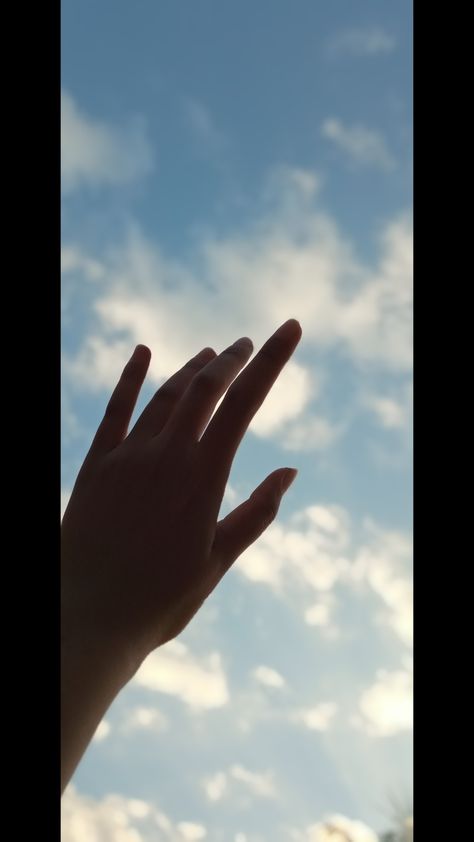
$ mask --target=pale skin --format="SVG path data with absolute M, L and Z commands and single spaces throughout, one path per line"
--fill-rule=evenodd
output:
M 272 472 L 243 503 L 218 522 L 218 515 L 234 457 L 250 422 L 301 339 L 301 326 L 291 318 L 275 332 L 246 367 L 254 346 L 248 338 L 240 340 L 218 355 L 209 347 L 192 359 L 158 390 L 130 432 L 128 426 L 151 359 L 150 349 L 139 344 L 128 362 L 115 389 L 76 482 L 61 527 L 61 783 L 63 792 L 108 707 L 151 652 L 180 634 L 241 553 L 254 543 L 276 517 L 282 496 L 296 475 L 295 469 L 280 468 Z M 213 417 L 218 400 L 226 395 Z

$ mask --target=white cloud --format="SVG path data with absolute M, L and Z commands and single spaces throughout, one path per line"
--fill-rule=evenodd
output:
M 368 406 L 374 413 L 382 426 L 388 429 L 404 428 L 406 424 L 407 420 L 405 407 L 393 399 L 388 397 L 378 396 L 373 396 L 368 402 Z
M 100 742 L 108 737 L 111 731 L 111 725 L 106 719 L 102 719 L 97 728 L 93 737 L 93 740 Z
M 111 340 L 97 335 L 87 337 L 77 357 L 72 360 L 66 359 L 63 365 L 63 371 L 72 388 L 77 389 L 82 386 L 92 391 L 98 391 L 103 390 L 108 391 L 114 388 L 125 364 L 131 356 L 134 348 L 133 343 L 126 340 Z
M 98 281 L 103 277 L 105 271 L 103 265 L 98 261 L 90 258 L 84 254 L 81 248 L 77 246 L 70 245 L 62 247 L 61 252 L 61 272 L 65 275 L 79 270 L 87 280 L 94 281 Z
M 82 112 L 70 94 L 64 91 L 61 95 L 61 170 L 62 188 L 65 193 L 70 193 L 85 185 L 92 186 L 103 184 L 123 184 L 134 180 L 148 173 L 152 168 L 152 151 L 145 132 L 143 121 L 139 119 L 132 120 L 129 125 L 122 128 L 111 127 L 102 121 L 95 120 Z
M 396 39 L 379 26 L 374 25 L 363 28 L 355 28 L 349 29 L 338 34 L 328 42 L 327 49 L 327 55 L 334 57 L 350 56 L 355 57 L 366 57 L 387 54 L 391 52 L 395 49 L 396 43 Z
M 329 623 L 331 612 L 331 605 L 327 602 L 318 601 L 305 611 L 305 620 L 309 625 L 313 625 L 321 627 L 327 626 Z
M 318 595 L 318 601 L 314 603 L 304 610 L 304 618 L 306 623 L 310 626 L 316 627 L 318 631 L 318 638 L 322 638 L 333 641 L 340 637 L 341 633 L 341 627 L 335 623 L 333 618 L 334 610 L 337 604 L 337 600 L 331 591 L 320 592 Z
M 350 819 L 342 815 L 335 814 L 328 817 L 325 821 L 308 826 L 304 831 L 293 830 L 291 834 L 291 839 L 295 842 L 378 842 L 378 836 L 371 828 L 364 823 L 356 820 Z
M 308 593 L 308 587 L 317 592 L 330 590 L 336 583 L 350 563 L 344 556 L 349 540 L 348 518 L 344 510 L 336 506 L 317 506 L 308 507 L 292 516 L 287 526 L 275 521 L 263 534 L 257 543 L 244 552 L 237 562 L 236 569 L 251 580 L 263 582 L 268 585 L 277 593 L 284 595 L 292 585 L 297 587 L 301 593 Z
M 371 166 L 384 170 L 390 170 L 394 168 L 395 162 L 387 147 L 386 142 L 380 134 L 360 124 L 346 126 L 339 120 L 335 118 L 327 118 L 322 125 L 322 135 L 333 143 L 348 156 L 350 162 L 364 166 Z
M 225 772 L 217 772 L 216 774 L 202 781 L 204 789 L 209 800 L 215 802 L 221 799 L 227 790 L 228 784 L 228 779 Z
M 268 687 L 277 688 L 281 688 L 285 686 L 286 682 L 282 675 L 275 670 L 265 665 L 260 665 L 253 670 L 252 673 L 255 679 L 261 684 Z
M 398 733 L 411 730 L 413 722 L 413 679 L 411 670 L 402 670 L 391 672 L 384 670 L 379 670 L 373 685 L 363 692 L 359 700 L 359 710 L 361 715 L 355 719 L 355 724 L 373 737 L 388 737 Z
M 180 822 L 177 827 L 183 838 L 189 842 L 198 842 L 198 840 L 204 839 L 207 835 L 207 829 L 202 825 L 191 822 Z
M 404 372 L 410 371 L 412 363 L 412 298 L 413 242 L 411 224 L 407 217 L 401 217 L 387 226 L 382 234 L 383 253 L 378 267 L 365 285 L 341 313 L 340 333 L 347 336 L 353 352 L 361 361 L 372 362 L 376 347 L 388 370 Z
M 305 410 L 310 399 L 315 397 L 315 391 L 312 387 L 310 371 L 292 360 L 290 360 L 278 379 L 251 423 L 249 428 L 257 435 L 264 437 L 272 435 L 280 428 L 299 415 Z
M 242 791 L 255 797 L 266 798 L 273 798 L 277 796 L 274 780 L 274 773 L 270 771 L 262 772 L 252 771 L 239 764 L 233 764 L 225 771 L 219 771 L 214 775 L 203 780 L 202 784 L 207 796 L 210 801 L 216 802 L 225 797 L 235 797 L 243 805 L 249 805 L 247 797 L 241 798 Z
M 175 823 L 156 807 L 149 802 L 116 794 L 109 794 L 99 799 L 80 794 L 73 785 L 68 785 L 61 802 L 61 842 L 128 842 L 189 842 L 206 838 L 206 828 L 198 823 L 187 821 Z
M 121 726 L 121 729 L 126 732 L 131 732 L 139 730 L 148 730 L 156 732 L 162 732 L 168 728 L 168 722 L 165 716 L 155 707 L 138 706 L 127 711 Z
M 290 451 L 313 451 L 326 450 L 339 438 L 343 431 L 343 426 L 335 424 L 323 417 L 308 416 L 308 417 L 295 421 L 289 424 L 282 430 L 281 441 L 283 448 Z
M 326 731 L 331 727 L 331 722 L 337 711 L 337 705 L 332 702 L 322 702 L 314 707 L 300 710 L 291 716 L 293 720 L 304 724 L 309 730 Z
M 382 393 L 375 391 L 361 391 L 360 402 L 362 408 L 369 411 L 382 428 L 388 430 L 398 430 L 404 432 L 408 430 L 412 415 L 412 394 L 413 386 L 411 380 L 405 380 L 389 392 Z
M 380 602 L 375 612 L 371 609 L 370 617 L 378 624 L 387 628 L 407 647 L 411 647 L 413 632 L 413 589 L 411 569 L 412 543 L 410 535 L 394 530 L 385 530 L 368 519 L 361 525 L 352 524 L 346 511 L 338 506 L 316 504 L 294 512 L 287 522 L 274 521 L 257 542 L 242 554 L 235 565 L 235 570 L 251 581 L 265 585 L 277 595 L 295 605 L 308 624 L 318 626 L 331 638 L 337 637 L 340 631 L 331 620 L 336 601 L 333 593 L 336 586 L 347 588 L 361 599 L 376 596 Z
M 277 795 L 275 788 L 273 777 L 273 773 L 269 771 L 264 773 L 258 772 L 253 772 L 240 765 L 236 764 L 229 769 L 229 775 L 235 780 L 241 783 L 250 790 L 251 793 L 255 796 L 267 798 L 273 798 Z
M 236 570 L 252 582 L 265 584 L 269 587 L 276 593 L 282 593 L 284 560 L 280 552 L 279 556 L 272 554 L 272 546 L 276 545 L 278 540 L 268 541 L 268 534 L 269 530 L 267 529 L 256 543 L 254 544 L 240 556 L 235 566 Z M 277 524 L 273 523 L 269 528 L 270 530 Z
M 194 711 L 210 710 L 228 704 L 229 694 L 226 677 L 222 667 L 220 655 L 215 652 L 204 658 L 195 657 L 182 642 L 174 640 L 154 651 L 148 656 L 134 677 L 133 682 L 148 689 L 177 696 Z
M 316 207 L 308 192 L 311 173 L 288 171 L 279 174 L 278 195 L 244 231 L 218 239 L 207 233 L 195 258 L 199 269 L 168 259 L 134 227 L 119 246 L 101 257 L 69 253 L 68 261 L 86 274 L 103 272 L 100 284 L 94 285 L 93 322 L 76 356 L 64 361 L 64 374 L 75 390 L 111 390 L 137 341 L 150 345 L 153 355 L 148 378 L 157 385 L 208 343 L 220 351 L 241 334 L 250 334 L 257 348 L 289 314 L 301 319 L 303 330 L 302 349 L 331 350 L 348 358 L 353 365 L 403 373 L 411 368 L 412 231 L 409 216 L 397 217 L 380 232 L 380 259 L 371 266 L 363 265 L 329 216 Z M 299 348 L 252 422 L 251 431 L 260 436 L 273 437 L 289 449 L 325 448 L 343 431 L 310 404 L 321 398 L 321 377 L 301 361 Z
M 357 552 L 350 575 L 356 580 L 363 581 L 380 599 L 388 611 L 380 618 L 380 622 L 387 622 L 398 637 L 408 647 L 412 646 L 413 636 L 413 582 L 411 573 L 412 543 L 410 536 L 391 530 L 383 530 L 371 521 L 365 524 L 368 540 Z

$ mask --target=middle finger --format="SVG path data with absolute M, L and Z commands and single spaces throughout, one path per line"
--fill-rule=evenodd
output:
M 236 451 L 251 421 L 287 362 L 293 353 L 302 335 L 301 326 L 295 319 L 289 319 L 268 339 L 254 359 L 235 381 L 202 437 L 201 444 L 204 463 L 213 474 L 217 472 L 222 483 L 226 481 Z
M 230 346 L 198 372 L 188 387 L 166 426 L 173 438 L 198 441 L 210 419 L 217 403 L 250 357 L 253 350 L 253 344 L 249 338 L 243 337 Z

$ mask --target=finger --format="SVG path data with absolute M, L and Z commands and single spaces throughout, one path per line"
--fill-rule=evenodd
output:
M 218 478 L 223 494 L 234 456 L 248 426 L 295 349 L 302 335 L 301 327 L 295 319 L 291 319 L 286 322 L 268 339 L 254 359 L 237 378 L 228 391 L 225 398 L 206 430 L 201 440 L 200 445 L 203 462 L 207 465 L 211 475 Z
M 198 441 L 210 419 L 217 403 L 250 357 L 253 347 L 250 339 L 244 337 L 238 340 L 205 366 L 193 379 L 168 423 L 171 436 L 179 440 Z
M 217 524 L 216 534 L 213 546 L 212 553 L 217 563 L 219 570 L 223 575 L 240 555 L 250 546 L 254 543 L 274 520 L 278 512 L 282 497 L 297 475 L 297 469 L 283 468 L 273 472 L 257 487 L 248 500 L 241 504 Z
M 206 348 L 190 360 L 176 373 L 171 377 L 158 389 L 129 434 L 129 438 L 149 438 L 159 433 L 166 423 L 194 377 L 208 362 L 216 357 L 215 351 L 211 348 Z
M 127 434 L 128 427 L 136 402 L 150 363 L 151 353 L 145 345 L 138 345 L 123 371 L 119 381 L 109 401 L 102 421 L 98 429 L 90 450 L 89 455 L 108 452 L 121 443 Z

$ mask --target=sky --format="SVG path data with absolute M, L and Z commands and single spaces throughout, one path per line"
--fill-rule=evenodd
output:
M 180 638 L 152 653 L 106 714 L 63 799 L 62 842 L 344 842 L 372 842 L 391 824 L 394 801 L 410 805 L 412 776 L 412 3 L 257 0 L 161 0 L 62 0 L 61 157 L 62 195 L 62 511 L 118 376 L 137 343 L 147 344 L 154 355 L 135 417 L 162 383 L 205 345 L 220 351 L 241 335 L 251 336 L 256 350 L 285 319 L 298 318 L 304 331 L 300 345 L 253 421 L 235 459 L 221 512 L 224 516 L 277 467 L 297 467 L 299 474 L 283 500 L 277 520 L 236 563 Z

